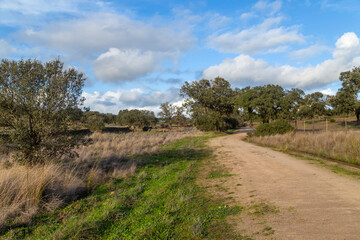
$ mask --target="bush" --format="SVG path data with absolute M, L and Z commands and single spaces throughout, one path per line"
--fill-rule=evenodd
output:
M 269 123 L 261 124 L 257 127 L 255 132 L 249 132 L 248 135 L 251 136 L 265 136 L 279 134 L 283 134 L 291 131 L 294 130 L 294 129 L 288 121 L 283 119 L 282 119 Z
M 95 132 L 101 132 L 104 128 L 105 127 L 104 120 L 101 116 L 95 115 L 93 115 L 89 117 L 87 121 L 87 127 L 88 127 L 90 131 Z
M 231 117 L 210 117 L 213 115 L 210 114 L 206 115 L 197 115 L 197 119 L 195 120 L 195 124 L 196 128 L 202 131 L 223 131 L 223 132 L 227 130 L 236 128 L 242 125 L 242 121 L 241 123 L 238 119 Z
M 332 123 L 335 123 L 337 121 L 333 118 L 331 118 L 328 120 Z
M 73 68 L 64 67 L 64 64 L 58 60 L 43 63 L 37 60 L 26 60 L 12 61 L 4 59 L 0 61 L 0 126 L 8 127 L 10 129 L 8 137 L 1 139 L 1 145 L 6 146 L 6 150 L 13 151 L 17 153 L 13 158 L 21 163 L 33 165 L 51 160 L 60 159 L 65 155 L 70 156 L 74 154 L 73 148 L 81 143 L 82 138 L 71 134 L 67 123 L 76 117 L 74 115 L 78 110 L 78 106 L 82 105 L 84 99 L 81 96 L 85 79 L 84 75 Z

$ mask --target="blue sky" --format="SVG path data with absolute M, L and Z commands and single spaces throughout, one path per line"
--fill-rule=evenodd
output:
M 360 2 L 354 0 L 332 1 L 328 0 L 310 1 L 283 0 L 237 1 L 176 1 L 154 0 L 92 1 L 88 0 L 0 0 L 0 58 L 16 59 L 27 58 L 35 58 L 46 61 L 59 57 L 67 66 L 76 68 L 85 73 L 88 78 L 83 94 L 86 98 L 85 105 L 96 111 L 116 113 L 121 109 L 132 108 L 148 109 L 157 112 L 160 104 L 166 102 L 180 104 L 179 89 L 185 81 L 191 81 L 203 78 L 212 79 L 218 76 L 223 77 L 236 87 L 277 84 L 287 88 L 298 87 L 308 92 L 321 91 L 327 94 L 333 94 L 340 86 L 339 73 L 360 65 L 360 46 L 359 42 L 360 26 Z

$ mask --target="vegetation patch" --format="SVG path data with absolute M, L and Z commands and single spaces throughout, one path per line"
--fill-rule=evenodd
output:
M 215 170 L 211 170 L 208 174 L 207 178 L 216 178 L 229 177 L 234 176 L 234 174 L 230 174 L 218 169 L 213 169 Z
M 86 239 L 194 239 L 219 237 L 224 234 L 232 239 L 230 228 L 223 219 L 227 216 L 241 212 L 242 208 L 238 207 L 231 207 L 210 200 L 198 194 L 199 190 L 195 183 L 196 171 L 202 159 L 209 156 L 210 152 L 203 146 L 208 137 L 190 138 L 179 140 L 162 148 L 157 154 L 145 154 L 136 158 L 142 160 L 142 164 L 135 175 L 124 178 L 114 178 L 102 184 L 87 197 L 70 204 L 66 207 L 53 213 L 38 215 L 32 225 L 25 227 L 12 227 L 3 237 L 9 239 Z
M 249 207 L 248 212 L 249 215 L 256 215 L 263 216 L 270 213 L 278 213 L 280 212 L 278 208 L 275 206 L 271 205 L 267 203 L 263 203 L 262 201 L 262 203 L 251 205 L 253 206 Z
M 277 135 L 257 137 L 252 137 L 248 138 L 249 141 L 255 143 L 276 148 L 283 151 L 294 151 L 312 154 L 316 156 L 323 157 L 356 165 L 360 165 L 360 138 L 357 131 L 327 131 L 329 132 L 311 133 L 289 133 L 282 135 Z
M 283 119 L 279 119 L 270 123 L 264 123 L 259 125 L 254 132 L 248 132 L 248 136 L 266 136 L 278 134 L 284 134 L 288 132 L 293 131 L 294 129 L 288 121 Z

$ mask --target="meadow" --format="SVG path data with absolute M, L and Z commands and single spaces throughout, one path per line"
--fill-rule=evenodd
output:
M 226 224 L 222 219 L 229 215 L 238 213 L 241 208 L 224 206 L 221 202 L 210 200 L 201 194 L 201 190 L 196 184 L 197 168 L 202 160 L 211 156 L 211 151 L 205 146 L 205 142 L 214 135 L 205 134 L 195 130 L 190 132 L 140 133 L 117 134 L 107 133 L 95 133 L 90 136 L 92 143 L 77 149 L 79 156 L 73 159 L 65 159 L 60 163 L 51 163 L 31 167 L 27 167 L 12 163 L 3 158 L 0 170 L 0 183 L 1 205 L 0 209 L 1 239 L 82 239 L 86 238 L 117 239 L 170 239 L 189 238 L 198 239 L 216 234 L 229 234 L 220 229 L 227 229 Z
M 32 217 L 39 212 L 52 211 L 65 203 L 76 199 L 85 195 L 99 184 L 112 177 L 116 177 L 120 178 L 134 175 L 137 169 L 141 164 L 141 159 L 135 159 L 137 155 L 154 154 L 158 152 L 162 145 L 187 137 L 192 137 L 201 135 L 201 133 L 196 131 L 190 132 L 142 133 L 115 134 L 109 133 L 94 133 L 87 138 L 91 140 L 91 144 L 77 148 L 78 157 L 65 159 L 61 162 L 54 162 L 50 161 L 46 164 L 29 167 L 18 164 L 15 162 L 11 162 L 9 156 L 2 156 L 2 160 L 0 166 L 0 229 L 4 229 L 8 224 L 23 224 L 31 222 Z

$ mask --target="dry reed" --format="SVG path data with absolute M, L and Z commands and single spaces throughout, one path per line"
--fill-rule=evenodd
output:
M 283 150 L 292 150 L 305 152 L 342 161 L 360 165 L 360 136 L 358 131 L 327 131 L 329 132 L 311 133 L 290 133 L 282 135 L 278 135 L 259 137 L 250 137 L 249 141 L 266 145 L 268 146 L 277 147 Z

